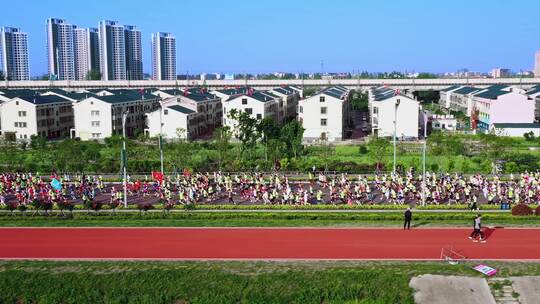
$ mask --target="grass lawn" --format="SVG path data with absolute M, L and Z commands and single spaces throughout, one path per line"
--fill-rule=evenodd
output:
M 266 262 L 77 262 L 5 261 L 0 263 L 0 303 L 304 303 L 414 303 L 412 289 L 408 286 L 410 278 L 423 274 L 448 274 L 474 276 L 481 276 L 471 269 L 472 264 L 464 263 L 457 265 L 433 262 Z M 494 262 L 489 265 L 499 269 L 498 276 L 540 275 L 540 263 L 502 263 Z
M 0 216 L 0 226 L 7 227 L 43 227 L 47 226 L 66 227 L 86 226 L 91 227 L 99 226 L 118 227 L 297 227 L 330 226 L 337 227 L 372 226 L 401 226 L 403 217 L 402 211 L 382 213 L 362 213 L 334 212 L 316 213 L 304 212 L 300 213 L 288 212 L 273 213 L 269 212 L 178 212 L 167 215 L 160 212 L 144 214 L 134 213 L 125 213 L 114 215 L 107 213 L 94 214 L 78 213 L 64 217 L 56 215 L 50 216 L 23 216 L 19 215 L 13 216 L 6 214 Z M 467 212 L 454 212 L 444 213 L 427 212 L 423 213 L 416 213 L 413 218 L 413 225 L 417 227 L 428 226 L 459 226 L 470 227 L 475 213 Z M 484 213 L 483 218 L 483 225 L 488 226 L 492 225 L 505 226 L 540 226 L 540 216 L 515 217 L 508 213 Z

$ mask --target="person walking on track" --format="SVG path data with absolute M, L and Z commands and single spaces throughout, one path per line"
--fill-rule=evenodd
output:
M 404 213 L 404 229 L 410 230 L 410 226 L 412 218 L 412 212 L 409 206 Z
M 474 243 L 479 241 L 483 243 L 487 242 L 486 241 L 483 233 L 481 230 L 481 215 L 479 214 L 475 217 L 473 225 L 473 231 L 469 237 L 469 239 L 472 239 Z M 480 239 L 479 240 L 476 238 L 480 237 Z

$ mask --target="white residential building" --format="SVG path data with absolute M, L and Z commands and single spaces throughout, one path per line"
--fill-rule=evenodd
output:
M 33 95 L 16 97 L 4 102 L 0 106 L 1 110 L 2 134 L 13 138 L 25 140 L 34 135 L 49 139 L 61 139 L 69 136 L 69 131 L 73 126 L 74 121 L 72 103 L 70 100 L 59 96 L 49 96 Z
M 440 106 L 445 108 L 448 109 L 450 108 L 452 92 L 453 92 L 461 88 L 463 86 L 458 85 L 454 85 L 444 89 L 440 90 L 439 94 L 440 96 L 439 102 Z
M 172 100 L 180 105 L 203 115 L 204 119 L 205 131 L 211 132 L 213 129 L 222 125 L 223 111 L 221 98 L 209 92 L 203 88 L 193 88 L 180 90 L 175 89 L 167 90 L 157 90 L 151 93 L 166 100 L 164 104 L 170 103 L 167 100 Z
M 200 135 L 205 129 L 204 114 L 197 112 L 178 104 L 171 104 L 146 114 L 147 118 L 147 127 L 145 131 L 148 136 L 153 137 L 157 137 L 161 133 L 165 139 L 193 139 Z
M 484 90 L 485 89 L 475 87 L 465 86 L 446 92 L 449 96 L 449 103 L 446 101 L 444 107 L 452 111 L 456 111 L 463 112 L 467 116 L 471 116 L 474 106 L 474 95 Z
M 281 99 L 278 104 L 278 123 L 283 124 L 289 119 L 293 119 L 296 117 L 298 108 L 298 102 L 300 98 L 300 92 L 288 86 L 282 86 L 284 87 L 275 88 L 269 91 L 273 94 L 277 96 Z
M 130 137 L 134 136 L 139 132 L 143 132 L 145 128 L 146 118 L 146 114 L 159 108 L 159 102 L 160 98 L 146 92 L 142 93 L 130 90 L 111 90 L 115 95 L 101 96 L 93 96 L 82 100 L 73 104 L 75 120 L 75 126 L 71 133 L 71 137 L 83 140 L 102 139 L 115 135 L 122 135 L 122 116 L 125 111 L 129 111 L 126 121 L 126 135 Z
M 382 137 L 393 137 L 395 129 L 396 138 L 417 138 L 419 131 L 419 105 L 418 101 L 402 95 L 397 91 L 386 87 L 379 87 L 375 88 L 371 88 L 369 92 L 369 105 L 372 130 L 372 134 Z
M 29 80 L 29 64 L 27 40 L 27 34 L 16 28 L 4 27 L 0 29 L 0 72 L 3 72 L 6 80 Z
M 260 120 L 269 117 L 273 119 L 277 124 L 277 118 L 278 104 L 281 98 L 266 91 L 256 91 L 249 88 L 247 93 L 238 95 L 233 95 L 223 103 L 223 125 L 228 127 L 234 131 L 237 124 L 236 120 L 232 119 L 229 115 L 234 108 L 237 111 L 243 111 L 249 114 L 253 118 Z
M 300 122 L 305 130 L 303 136 L 305 141 L 314 141 L 324 139 L 331 141 L 336 141 L 343 140 L 346 136 L 347 127 L 350 120 L 350 91 L 344 87 L 339 86 L 335 86 L 320 91 L 314 95 L 299 101 L 298 114 L 298 118 Z
M 499 123 L 534 123 L 535 100 L 529 99 L 522 90 L 502 85 L 493 85 L 474 95 L 474 108 L 478 123 L 478 127 L 481 131 L 488 132 L 492 124 Z

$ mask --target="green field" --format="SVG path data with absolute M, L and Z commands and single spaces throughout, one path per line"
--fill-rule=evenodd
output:
M 60 226 L 73 227 L 77 226 L 144 227 L 289 227 L 335 226 L 345 227 L 352 226 L 398 226 L 402 224 L 403 215 L 401 211 L 381 212 L 260 212 L 235 211 L 207 212 L 191 212 L 187 211 L 167 214 L 160 212 L 153 212 L 140 214 L 136 212 L 113 214 L 109 212 L 105 213 L 90 213 L 82 212 L 67 216 L 52 215 L 48 216 L 14 215 L 3 213 L 0 217 L 0 226 L 8 227 L 35 226 Z M 413 219 L 413 225 L 417 227 L 426 226 L 470 226 L 475 213 L 468 211 L 434 212 L 415 213 Z M 485 213 L 483 215 L 483 225 L 500 226 L 540 226 L 540 216 L 514 216 L 507 212 L 503 213 Z
M 446 274 L 480 276 L 466 263 L 455 265 L 432 262 L 419 263 L 395 262 L 42 262 L 5 262 L 0 262 L 0 303 L 206 303 L 406 303 L 413 303 L 413 290 L 407 286 L 411 277 L 423 274 Z M 504 263 L 494 262 L 489 265 L 499 269 L 499 276 L 540 275 L 540 263 Z

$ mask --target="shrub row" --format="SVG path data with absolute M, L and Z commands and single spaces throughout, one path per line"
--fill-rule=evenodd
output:
M 372 205 L 333 205 L 329 204 L 319 205 L 232 205 L 210 205 L 204 204 L 190 205 L 172 204 L 166 205 L 165 209 L 210 210 L 405 210 L 409 205 L 378 204 Z M 103 210 L 122 209 L 135 210 L 164 209 L 164 204 L 160 203 L 154 204 L 130 204 L 126 209 L 121 204 L 115 207 L 109 204 L 97 203 L 90 203 L 86 205 L 81 204 L 49 205 L 50 206 L 36 204 L 22 205 L 13 202 L 5 205 L 3 209 L 10 211 L 13 210 L 25 211 L 42 210 L 63 210 L 67 211 L 72 210 Z M 423 210 L 470 210 L 469 206 L 464 204 L 459 204 L 455 205 L 434 205 L 418 206 L 414 209 Z M 480 210 L 500 210 L 500 205 L 480 205 Z M 533 213 L 527 213 L 523 215 L 532 214 Z

